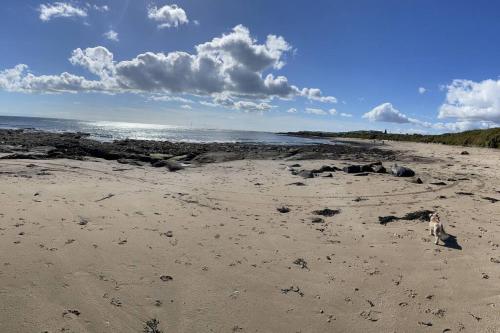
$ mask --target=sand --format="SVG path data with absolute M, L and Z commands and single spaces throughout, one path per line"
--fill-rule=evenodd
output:
M 423 185 L 385 174 L 372 174 L 362 177 L 335 171 L 330 178 L 303 179 L 284 169 L 296 161 L 270 160 L 245 160 L 211 164 L 175 172 L 96 159 L 81 161 L 64 159 L 44 160 L 0 160 L 0 332 L 143 332 L 144 322 L 155 318 L 164 332 L 500 332 L 500 278 L 500 202 L 493 203 L 483 197 L 500 198 L 500 151 L 467 147 L 468 155 L 459 155 L 464 148 L 410 143 L 388 143 L 384 148 L 404 151 L 400 163 L 415 170 Z M 378 216 L 401 215 L 421 209 L 439 211 L 448 232 L 456 236 L 461 249 L 435 245 L 427 230 L 427 223 L 419 221 L 397 221 L 382 225 L 378 223 Z M 350 161 L 311 160 L 298 162 L 305 168 L 316 168 L 326 164 L 342 167 Z M 313 211 L 324 208 L 339 209 L 339 214 L 323 218 L 325 223 L 312 223 Z M 407 156 L 419 156 L 418 162 L 408 162 Z M 282 214 L 276 209 L 283 206 L 291 210 Z M 306 186 L 287 185 L 302 181 Z M 430 185 L 442 181 L 446 185 Z

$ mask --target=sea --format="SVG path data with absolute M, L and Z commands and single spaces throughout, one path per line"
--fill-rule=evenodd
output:
M 205 129 L 168 125 L 106 121 L 89 121 L 65 119 L 30 117 L 0 116 L 0 129 L 26 129 L 53 132 L 81 132 L 89 134 L 89 138 L 105 142 L 127 139 L 203 143 L 217 142 L 222 143 L 245 143 L 287 145 L 318 144 L 316 143 L 332 144 L 332 140 L 304 138 L 269 132 L 214 129 Z

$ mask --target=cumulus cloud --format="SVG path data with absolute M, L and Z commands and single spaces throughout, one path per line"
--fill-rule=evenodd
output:
M 316 88 L 303 88 L 301 91 L 301 95 L 304 96 L 309 99 L 326 103 L 337 103 L 337 99 L 335 97 L 331 96 L 322 96 L 322 93 L 320 89 Z
M 289 82 L 287 77 L 268 72 L 285 66 L 284 55 L 292 49 L 282 36 L 269 35 L 264 43 L 260 44 L 250 34 L 248 28 L 238 25 L 231 32 L 194 47 L 196 52 L 192 54 L 179 51 L 164 53 L 145 52 L 129 60 L 115 61 L 113 53 L 103 46 L 74 50 L 69 60 L 71 64 L 83 67 L 100 80 L 92 80 L 66 73 L 60 75 L 36 76 L 30 73 L 26 65 L 21 65 L 0 72 L 0 89 L 22 92 L 60 92 L 97 91 L 109 93 L 121 93 L 126 92 L 155 95 L 183 94 L 213 97 L 213 103 L 221 106 L 250 111 L 265 111 L 273 107 L 268 103 L 275 98 L 286 99 L 301 97 L 316 100 L 333 101 L 334 97 L 322 95 L 320 89 L 310 88 L 299 88 Z
M 419 87 L 418 90 L 419 94 L 423 94 L 427 92 L 427 89 L 424 87 Z
M 159 8 L 155 6 L 148 8 L 148 18 L 155 21 L 159 23 L 158 28 L 164 28 L 177 27 L 180 25 L 189 23 L 186 13 L 183 9 L 175 4 L 170 5 L 166 5 Z
M 286 111 L 289 113 L 296 113 L 299 111 L 295 108 L 290 108 Z
M 87 10 L 84 8 L 80 8 L 73 5 L 69 3 L 61 2 L 55 2 L 51 4 L 41 4 L 38 8 L 39 14 L 40 12 L 39 18 L 43 21 L 49 21 L 54 18 L 65 17 L 63 18 L 74 17 L 87 17 Z
M 192 110 L 192 107 L 190 105 L 186 104 L 179 106 L 183 109 L 188 110 Z
M 373 122 L 381 122 L 402 123 L 411 123 L 410 118 L 409 118 L 398 110 L 390 103 L 384 103 L 377 106 L 370 111 L 364 114 L 363 117 Z
M 445 87 L 447 91 L 446 95 L 446 99 L 444 103 L 440 108 L 438 118 L 455 118 L 461 121 L 482 121 L 500 123 L 500 80 L 485 80 L 480 82 L 476 82 L 468 80 L 454 80 L 451 84 Z
M 352 114 L 346 113 L 340 113 L 340 116 L 345 117 L 352 117 Z
M 113 30 L 110 30 L 103 34 L 103 36 L 109 40 L 118 42 L 119 40 L 119 36 L 117 32 Z

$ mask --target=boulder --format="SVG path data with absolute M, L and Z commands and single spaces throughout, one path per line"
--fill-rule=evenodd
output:
M 297 175 L 302 177 L 305 178 L 314 178 L 314 173 L 312 171 L 308 170 L 301 170 Z
M 391 174 L 397 177 L 411 177 L 415 176 L 415 172 L 411 169 L 406 167 L 400 166 L 399 166 L 395 164 L 391 169 Z
M 347 173 L 360 173 L 361 171 L 361 166 L 359 165 L 350 165 L 343 168 L 343 171 Z
M 371 166 L 373 167 L 371 168 L 373 172 L 378 173 L 385 173 L 387 172 L 386 168 L 382 165 L 380 164 L 376 164 Z
M 178 171 L 184 169 L 184 167 L 179 162 L 170 160 L 166 160 L 165 163 L 165 165 L 169 171 L 173 172 Z

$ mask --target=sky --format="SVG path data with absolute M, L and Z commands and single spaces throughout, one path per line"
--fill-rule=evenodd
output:
M 210 128 L 276 131 L 314 130 L 337 131 L 374 129 L 394 132 L 437 133 L 496 127 L 500 124 L 500 19 L 500 3 L 495 1 L 419 0 L 339 0 L 318 1 L 218 0 L 190 1 L 110 0 L 33 1 L 2 0 L 0 15 L 0 115 L 51 117 L 75 119 L 139 122 Z

